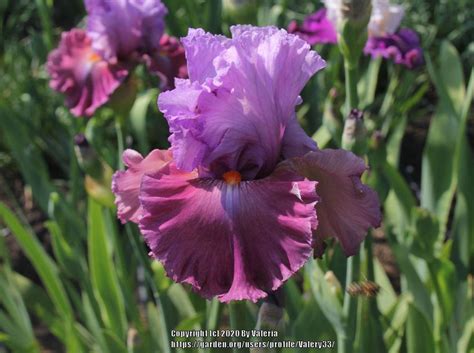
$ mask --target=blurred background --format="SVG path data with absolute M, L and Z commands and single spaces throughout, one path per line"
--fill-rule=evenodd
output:
M 62 31 L 84 26 L 85 8 L 82 0 L 0 0 L 0 323 L 0 352 L 185 352 L 170 348 L 170 329 L 211 329 L 232 327 L 229 317 L 230 306 L 201 299 L 187 288 L 169 281 L 159 263 L 151 263 L 136 227 L 119 225 L 109 198 L 110 172 L 119 166 L 114 112 L 106 106 L 90 119 L 75 118 L 64 105 L 64 97 L 50 89 L 45 65 L 48 53 L 57 46 Z M 360 282 L 376 283 L 377 293 L 356 293 L 359 306 L 354 334 L 354 352 L 474 352 L 474 158 L 474 118 L 472 110 L 474 47 L 474 0 L 443 1 L 413 0 L 402 2 L 407 11 L 401 25 L 418 31 L 427 63 L 413 71 L 380 59 L 361 58 L 359 93 L 368 128 L 368 159 L 371 171 L 366 181 L 377 190 L 384 207 L 384 225 L 370 234 L 361 254 Z M 313 260 L 284 286 L 285 310 L 282 318 L 283 336 L 291 340 L 335 340 L 344 323 L 340 312 L 345 291 L 345 260 L 337 244 L 331 244 L 322 260 Z M 229 35 L 229 26 L 238 23 L 287 27 L 292 20 L 300 21 L 323 6 L 319 1 L 167 0 L 166 33 L 180 38 L 192 27 Z M 309 82 L 302 94 L 304 102 L 298 109 L 298 118 L 308 134 L 316 140 L 320 147 L 340 147 L 343 123 L 344 77 L 338 46 L 318 45 L 314 47 L 328 62 L 328 67 Z M 168 148 L 168 126 L 156 106 L 160 80 L 139 67 L 133 72 L 138 91 L 124 127 L 125 147 L 132 147 L 145 154 L 154 148 Z M 259 304 L 237 303 L 240 329 L 256 327 Z M 88 178 L 87 160 L 99 159 L 105 174 L 98 178 Z M 81 145 L 74 136 L 85 134 L 88 146 Z M 202 348 L 199 352 L 220 352 Z

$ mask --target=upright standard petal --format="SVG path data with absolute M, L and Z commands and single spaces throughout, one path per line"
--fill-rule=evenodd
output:
M 92 43 L 91 39 L 86 32 L 80 29 L 75 29 L 63 33 L 58 48 L 52 51 L 49 55 L 47 65 L 47 69 L 51 78 L 50 83 L 51 88 L 66 95 L 66 104 L 74 115 L 79 116 L 83 115 L 90 116 L 95 112 L 95 110 L 108 101 L 110 96 L 118 87 L 128 74 L 127 70 L 123 66 L 116 64 L 112 65 L 106 61 L 92 49 Z
M 123 60 L 127 60 L 134 55 L 146 53 L 150 54 L 159 48 L 159 42 L 164 30 L 164 20 L 167 10 L 163 3 L 159 0 L 85 0 L 87 13 L 88 11 L 87 29 L 94 42 L 94 48 L 108 59 L 114 59 L 119 58 Z
M 210 298 L 216 296 L 222 302 L 246 299 L 256 301 L 276 289 L 305 263 L 311 253 L 312 230 L 316 227 L 316 215 L 314 206 L 316 202 L 315 183 L 296 175 L 285 167 L 281 167 L 272 175 L 261 180 L 239 182 L 234 178 L 227 181 L 197 178 L 192 174 L 170 176 L 160 173 L 144 176 L 142 184 L 140 199 L 144 211 L 139 223 L 141 231 L 151 249 L 152 255 L 163 263 L 168 275 L 176 282 L 189 284 L 204 297 Z
M 190 31 L 190 35 L 183 39 L 187 57 L 190 80 L 180 82 L 175 90 L 162 93 L 159 97 L 158 104 L 170 125 L 171 135 L 170 140 L 178 167 L 190 171 L 199 166 L 208 171 L 209 176 L 220 177 L 223 172 L 236 169 L 247 179 L 269 175 L 279 160 L 282 140 L 287 126 L 293 117 L 296 105 L 299 101 L 299 93 L 312 75 L 325 66 L 325 62 L 302 39 L 272 27 L 233 26 L 231 39 L 215 37 L 200 30 Z M 201 54 L 209 47 L 211 51 Z
M 288 32 L 299 36 L 311 45 L 320 44 L 333 44 L 337 43 L 337 32 L 335 26 L 327 17 L 327 8 L 323 8 L 306 17 L 300 26 L 296 21 L 292 21 L 288 27 Z
M 326 149 L 311 152 L 300 158 L 296 158 L 292 160 L 295 170 L 307 178 L 318 182 L 317 190 L 320 200 L 316 206 L 318 217 L 319 225 L 315 232 L 315 256 L 321 256 L 323 249 L 323 240 L 329 237 L 333 237 L 339 240 L 346 256 L 354 255 L 357 251 L 369 228 L 379 226 L 381 221 L 381 214 L 377 193 L 361 182 L 361 176 L 367 168 L 363 160 L 352 153 L 344 150 L 336 150 Z
M 169 170 L 167 168 L 172 160 L 172 155 L 170 151 L 154 150 L 144 158 L 136 151 L 128 149 L 124 151 L 122 158 L 127 170 L 123 171 L 118 171 L 113 175 L 112 184 L 112 190 L 116 197 L 115 202 L 118 210 L 117 213 L 119 219 L 124 223 L 131 221 L 137 223 L 140 217 L 141 213 L 139 198 L 139 192 L 140 186 L 143 176 L 147 173 L 154 173 L 159 171 L 164 172 Z
M 370 37 L 364 49 L 365 54 L 370 55 L 373 57 L 381 57 L 392 60 L 397 64 L 402 65 L 410 69 L 414 69 L 424 64 L 424 58 L 418 34 L 413 30 L 404 28 L 393 34 L 377 37 Z
M 398 5 L 390 4 L 389 0 L 372 0 L 372 12 L 370 20 L 368 27 L 369 36 L 380 36 L 394 33 L 398 28 L 404 16 L 405 11 L 403 5 Z

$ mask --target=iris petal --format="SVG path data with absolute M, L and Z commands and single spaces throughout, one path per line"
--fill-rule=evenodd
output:
M 377 194 L 360 180 L 361 176 L 367 168 L 363 160 L 352 153 L 344 150 L 336 150 L 326 149 L 311 152 L 300 158 L 293 159 L 293 163 L 297 171 L 309 179 L 318 181 L 317 191 L 321 201 L 316 206 L 318 215 L 319 225 L 315 233 L 315 255 L 320 256 L 324 250 L 323 245 L 323 239 L 333 237 L 339 240 L 346 256 L 355 255 L 369 228 L 379 226 L 381 221 L 381 214 Z
M 163 263 L 169 276 L 176 282 L 189 284 L 202 295 L 208 298 L 215 296 L 223 302 L 246 299 L 255 301 L 280 287 L 284 281 L 300 268 L 311 254 L 312 231 L 316 226 L 316 215 L 314 206 L 316 202 L 315 183 L 298 176 L 283 165 L 267 178 L 253 181 L 243 181 L 233 186 L 220 180 L 198 178 L 189 174 L 171 176 L 161 173 L 144 176 L 142 184 L 140 199 L 143 209 L 143 215 L 139 222 L 140 228 L 155 258 Z
M 138 152 L 128 149 L 124 151 L 122 158 L 125 165 L 129 168 L 124 171 L 118 171 L 114 174 L 112 184 L 112 190 L 116 196 L 117 214 L 122 223 L 129 221 L 137 223 L 141 213 L 139 198 L 139 192 L 140 186 L 143 176 L 147 173 L 151 173 L 164 170 L 168 166 L 172 159 L 172 155 L 169 151 L 153 150 L 144 158 Z

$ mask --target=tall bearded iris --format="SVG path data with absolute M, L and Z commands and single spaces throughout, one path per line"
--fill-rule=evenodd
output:
M 154 150 L 145 158 L 133 150 L 124 151 L 123 160 L 128 169 L 114 174 L 113 185 L 120 220 L 137 222 L 154 258 L 162 262 L 168 274 L 174 281 L 189 284 L 202 295 L 208 298 L 216 296 L 222 301 L 249 299 L 255 301 L 275 290 L 304 264 L 314 249 L 319 256 L 324 248 L 323 240 L 328 237 L 338 238 L 347 256 L 354 254 L 369 227 L 380 223 L 379 204 L 375 193 L 359 180 L 366 167 L 364 162 L 350 152 L 339 150 L 318 150 L 316 145 L 302 130 L 295 117 L 295 108 L 301 101 L 300 92 L 310 77 L 325 66 L 324 60 L 298 37 L 272 27 L 233 26 L 231 39 L 191 29 L 183 41 L 188 62 L 189 80 L 176 80 L 176 89 L 159 94 L 158 104 L 169 124 L 171 149 L 167 151 Z
M 70 108 L 72 113 L 77 116 L 85 115 L 89 116 L 93 114 L 97 108 L 107 102 L 110 96 L 119 86 L 128 73 L 125 67 L 118 63 L 112 64 L 108 62 L 92 48 L 92 40 L 84 30 L 79 29 L 75 29 L 63 33 L 58 48 L 52 51 L 48 58 L 47 68 L 51 78 L 50 87 L 66 95 L 66 105 Z
M 77 29 L 64 33 L 59 47 L 50 54 L 47 65 L 51 80 L 50 87 L 66 95 L 66 104 L 70 107 L 73 114 L 91 116 L 97 108 L 106 103 L 125 77 L 140 63 L 145 63 L 151 73 L 159 75 L 162 89 L 173 89 L 173 77 L 186 77 L 184 50 L 176 38 L 163 34 L 166 8 L 160 0 L 85 0 L 88 13 L 87 30 Z

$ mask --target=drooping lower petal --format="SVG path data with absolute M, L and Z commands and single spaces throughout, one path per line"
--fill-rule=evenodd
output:
M 122 156 L 124 164 L 128 169 L 123 171 L 118 171 L 113 175 L 112 184 L 112 190 L 116 197 L 115 202 L 118 210 L 117 214 L 122 223 L 130 221 L 137 223 L 140 217 L 141 212 L 139 198 L 139 192 L 140 186 L 143 176 L 147 173 L 153 173 L 159 171 L 163 172 L 172 160 L 171 151 L 154 150 L 148 154 L 144 159 L 140 153 L 130 149 L 126 149 Z
M 104 60 L 92 48 L 92 43 L 91 39 L 86 32 L 80 29 L 74 29 L 68 32 L 64 32 L 62 36 L 61 41 L 57 49 L 53 50 L 48 57 L 47 69 L 51 78 L 50 84 L 51 88 L 66 95 L 66 104 L 74 115 L 79 116 L 85 115 L 92 116 L 95 110 L 107 102 L 112 94 L 119 86 L 128 74 L 128 71 L 122 66 L 118 64 L 112 65 Z
M 140 198 L 143 210 L 140 227 L 154 257 L 163 263 L 168 274 L 174 281 L 189 284 L 202 295 L 208 298 L 215 296 L 223 302 L 247 299 L 254 301 L 266 296 L 268 292 L 275 290 L 305 263 L 311 252 L 312 231 L 316 226 L 316 215 L 314 206 L 316 202 L 315 184 L 293 173 L 285 167 L 281 167 L 270 176 L 259 180 L 238 182 L 238 178 L 231 178 L 228 183 L 222 180 L 197 178 L 191 174 L 170 176 L 160 173 L 144 176 L 142 184 Z
M 307 178 L 318 182 L 317 190 L 320 200 L 317 205 L 319 225 L 315 232 L 315 255 L 322 255 L 323 239 L 333 237 L 339 240 L 346 256 L 354 255 L 357 251 L 369 228 L 379 226 L 381 219 L 380 207 L 377 195 L 373 190 L 361 182 L 361 176 L 367 168 L 364 161 L 352 153 L 344 150 L 336 150 L 327 149 L 311 152 L 300 158 L 296 158 L 292 160 L 295 170 Z

